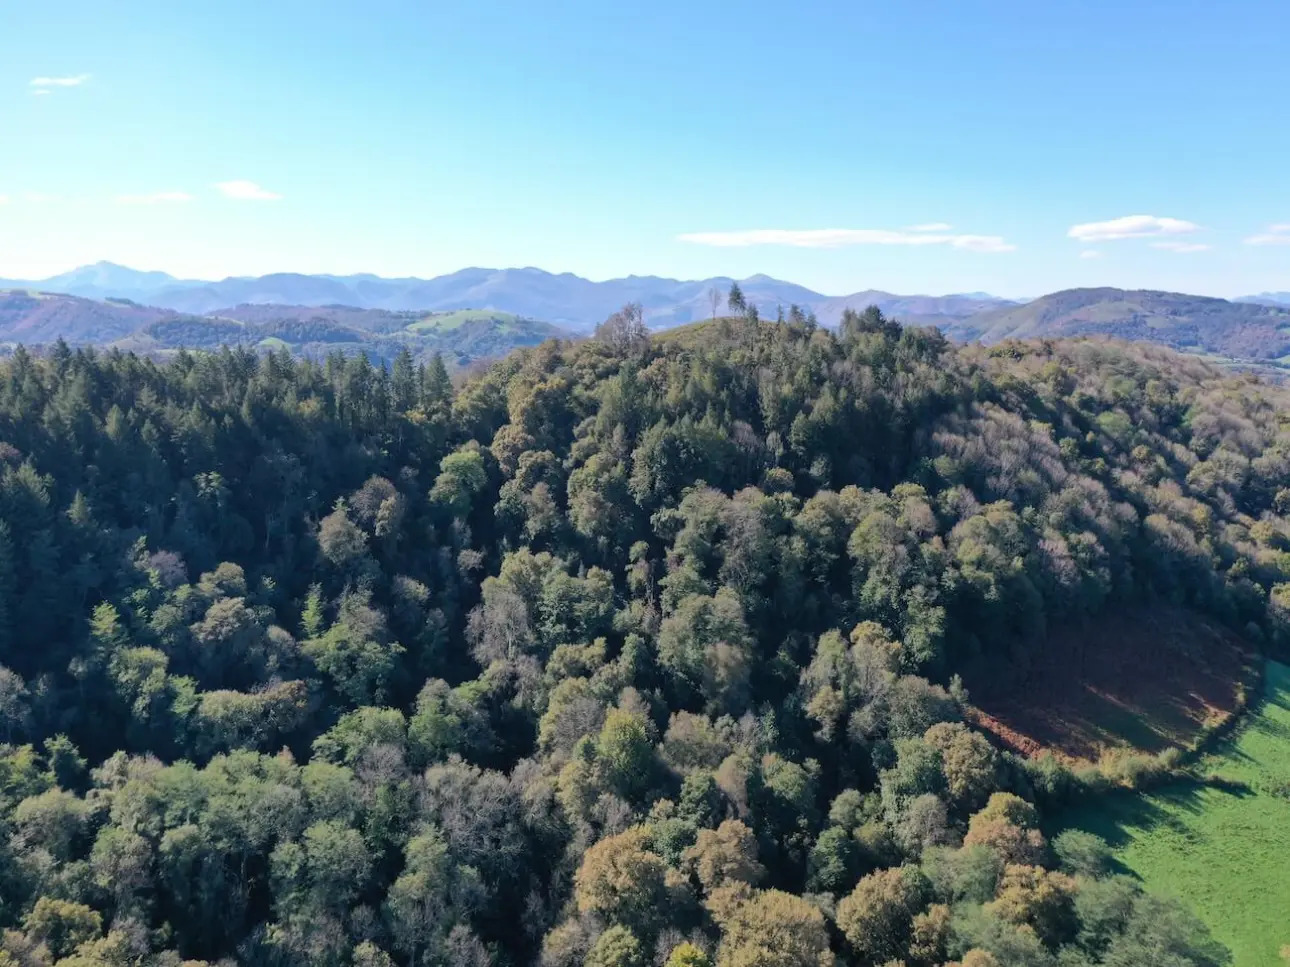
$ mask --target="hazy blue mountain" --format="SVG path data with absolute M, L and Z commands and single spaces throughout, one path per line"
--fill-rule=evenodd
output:
M 1214 298 L 1160 291 L 1091 288 L 1067 290 L 1047 295 L 1026 304 L 992 309 L 944 326 L 945 333 L 955 339 L 991 343 L 1003 340 L 1099 335 L 1163 344 L 1174 348 L 1249 360 L 1278 360 L 1290 354 L 1290 307 L 1243 303 Z
M 317 276 L 283 273 L 254 278 L 232 278 L 213 283 L 182 283 L 161 288 L 143 300 L 159 306 L 189 313 L 207 313 L 225 306 L 247 303 L 305 305 L 353 304 L 353 290 L 345 282 Z
M 1236 302 L 1262 305 L 1281 306 L 1290 306 L 1290 292 L 1266 292 L 1255 295 L 1236 298 Z
M 707 318 L 714 314 L 710 293 L 717 291 L 717 314 L 724 313 L 732 279 L 725 277 L 688 281 L 648 276 L 633 276 L 596 282 L 568 273 L 556 274 L 533 268 L 469 268 L 431 279 L 384 278 L 366 273 L 348 276 L 281 273 L 254 278 L 229 278 L 219 281 L 179 280 L 160 272 L 142 272 L 101 262 L 46 280 L 0 282 L 0 286 L 100 298 L 120 297 L 182 313 L 207 314 L 232 305 L 346 306 L 393 311 L 448 311 L 468 308 L 515 314 L 586 332 L 628 301 L 639 301 L 652 328 L 665 328 Z M 939 324 L 1007 303 L 981 293 L 940 297 L 895 295 L 874 290 L 835 298 L 763 274 L 738 281 L 747 299 L 765 317 L 774 318 L 778 309 L 795 304 L 815 312 L 823 325 L 835 325 L 846 307 L 861 309 L 874 302 L 889 313 L 919 323 Z
M 126 298 L 138 301 L 154 301 L 146 298 L 167 287 L 186 284 L 163 272 L 143 272 L 104 261 L 83 267 L 39 281 L 0 280 L 0 288 L 11 289 L 27 288 L 94 299 Z
M 1014 306 L 1018 304 L 981 293 L 940 296 L 903 296 L 877 290 L 869 290 L 847 296 L 825 300 L 813 306 L 820 322 L 827 326 L 835 326 L 847 308 L 861 311 L 869 305 L 876 305 L 887 315 L 908 323 L 920 325 L 934 325 L 947 328 L 960 321 L 986 311 Z

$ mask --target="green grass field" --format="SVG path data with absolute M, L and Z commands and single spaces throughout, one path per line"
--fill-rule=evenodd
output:
M 454 330 L 468 323 L 496 321 L 502 331 L 506 331 L 519 321 L 519 317 L 512 314 L 487 310 L 472 310 L 468 309 L 434 314 L 407 326 L 408 330 L 415 332 L 444 332 Z
M 1239 734 L 1199 764 L 1198 774 L 1221 778 L 1222 785 L 1183 780 L 1147 795 L 1116 794 L 1067 816 L 1064 824 L 1092 831 L 1110 841 L 1121 864 L 1153 891 L 1178 897 L 1209 925 L 1215 937 L 1232 949 L 1234 967 L 1271 967 L 1282 963 L 1278 951 L 1290 941 L 1290 666 L 1268 662 L 1264 702 Z

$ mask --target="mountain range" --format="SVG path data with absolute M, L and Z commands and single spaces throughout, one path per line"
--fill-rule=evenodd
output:
M 518 347 L 536 345 L 548 339 L 576 335 L 549 323 L 491 310 L 466 310 L 432 313 L 334 307 L 243 305 L 208 315 L 199 315 L 143 305 L 120 297 L 96 301 L 85 297 L 21 290 L 0 290 L 0 341 L 8 344 L 47 345 L 61 338 L 74 345 L 96 345 L 154 354 L 180 349 L 215 349 L 224 345 L 267 349 L 286 348 L 296 354 L 320 357 L 332 351 L 363 352 L 375 360 L 391 361 L 404 347 L 424 362 L 431 354 L 440 353 L 451 370 L 463 368 L 480 359 L 494 358 Z
M 316 356 L 335 349 L 389 359 L 405 346 L 422 356 L 437 351 L 455 368 L 548 338 L 583 335 L 626 302 L 641 302 L 651 329 L 667 328 L 710 317 L 725 313 L 731 278 L 688 281 L 636 276 L 600 282 L 534 269 L 468 269 L 434 279 L 386 279 L 371 275 L 341 276 L 280 274 L 203 283 L 99 262 L 50 279 L 29 282 L 0 280 L 0 342 L 40 344 L 63 338 L 72 343 L 114 346 L 147 352 L 232 345 L 279 346 Z M 824 326 L 836 325 L 846 309 L 874 305 L 905 324 L 938 326 L 954 340 L 993 343 L 1008 339 L 1100 335 L 1163 344 L 1182 351 L 1283 366 L 1290 362 L 1290 293 L 1267 293 L 1234 301 L 1170 292 L 1100 288 L 1064 290 L 1020 304 L 979 292 L 944 296 L 902 296 L 874 289 L 834 298 L 762 274 L 738 281 L 746 299 L 767 319 L 793 303 L 813 312 Z
M 105 261 L 42 280 L 0 280 L 0 288 L 34 290 L 99 300 L 124 299 L 177 312 L 206 315 L 237 305 L 262 304 L 315 307 L 340 305 L 366 309 L 431 312 L 464 309 L 491 310 L 544 321 L 577 331 L 588 331 L 627 302 L 640 302 L 650 327 L 665 328 L 707 318 L 714 314 L 709 292 L 716 290 L 719 298 L 717 313 L 723 312 L 733 279 L 723 276 L 693 282 L 639 275 L 597 283 L 569 273 L 555 274 L 534 268 L 504 269 L 470 268 L 431 279 L 389 279 L 367 274 L 346 276 L 279 273 L 253 278 L 230 278 L 219 281 L 180 280 L 162 272 L 141 272 Z M 1009 302 L 983 293 L 941 296 L 902 296 L 873 289 L 835 298 L 762 274 L 738 281 L 749 304 L 756 305 L 762 315 L 774 317 L 778 308 L 795 304 L 815 312 L 821 324 L 835 325 L 846 308 L 860 309 L 875 303 L 886 313 L 919 324 L 945 324 Z
M 1112 288 L 1084 288 L 1053 293 L 1022 305 L 997 306 L 968 318 L 950 321 L 941 328 L 954 340 L 993 343 L 1007 339 L 1052 338 L 1096 335 L 1163 344 L 1175 349 L 1259 362 L 1280 362 L 1290 355 L 1290 305 L 1232 301 L 1200 296 L 1149 290 L 1124 290 Z

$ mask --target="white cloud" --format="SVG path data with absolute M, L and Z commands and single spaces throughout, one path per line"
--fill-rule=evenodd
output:
M 39 89 L 60 88 L 67 88 L 81 86 L 92 77 L 89 73 L 71 76 L 53 77 L 41 77 L 33 78 L 29 83 L 30 87 Z M 48 89 L 43 92 L 48 94 Z
M 1210 250 L 1211 246 L 1207 244 L 1183 242 L 1179 241 L 1163 241 L 1150 243 L 1152 248 L 1180 253 L 1196 253 Z
M 760 229 L 742 231 L 689 233 L 678 236 L 678 241 L 716 247 L 745 247 L 771 245 L 804 248 L 834 248 L 857 245 L 903 245 L 907 246 L 942 245 L 970 251 L 995 253 L 1015 251 L 1015 246 L 998 236 L 968 235 L 964 234 L 954 235 L 928 231 L 867 229 L 824 229 L 804 230 Z
M 36 89 L 31 91 L 32 96 L 46 96 L 50 95 L 51 91 L 47 89 Z
M 1245 239 L 1245 244 L 1258 246 L 1273 245 L 1290 245 L 1290 223 L 1271 224 L 1265 233 L 1260 233 Z
M 181 191 L 161 191 L 156 193 L 137 195 L 122 195 L 117 197 L 117 202 L 123 204 L 146 205 L 177 203 L 184 203 L 192 200 L 191 195 Z
M 281 195 L 264 189 L 256 183 L 248 180 L 233 180 L 215 184 L 215 187 L 228 198 L 239 200 L 246 200 L 269 201 L 281 199 Z
M 1107 241 L 1124 239 L 1187 234 L 1198 230 L 1199 226 L 1194 223 L 1179 219 L 1149 215 L 1132 215 L 1101 222 L 1088 223 L 1072 226 L 1068 232 L 1068 237 L 1087 242 Z
M 30 191 L 26 191 L 21 196 L 22 200 L 29 204 L 41 204 L 60 201 L 59 196 L 45 193 Z
M 953 225 L 943 222 L 936 222 L 913 225 L 908 227 L 907 231 L 916 232 L 947 232 L 953 229 Z
M 1103 258 L 1103 252 L 1096 250 L 1085 250 L 1080 252 L 1079 257 L 1087 260 Z

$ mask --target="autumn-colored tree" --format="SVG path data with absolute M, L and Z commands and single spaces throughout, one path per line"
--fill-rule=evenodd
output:
M 820 910 L 799 897 L 776 890 L 753 890 L 743 883 L 716 889 L 708 900 L 708 908 L 721 930 L 721 942 L 718 950 L 717 967 L 832 967 L 835 959 L 830 949 L 826 921 Z
M 756 885 L 765 874 L 765 870 L 758 860 L 758 849 L 754 834 L 745 824 L 737 820 L 725 820 L 715 829 L 699 829 L 696 843 L 684 852 L 684 860 L 693 870 L 705 890 L 709 893 L 720 887 L 738 883 Z
M 879 963 L 904 956 L 913 932 L 913 919 L 926 903 L 929 888 L 926 879 L 916 867 L 905 866 L 878 871 L 861 878 L 852 892 L 838 902 L 836 921 L 852 949 L 860 959 Z
M 635 827 L 622 833 L 603 839 L 587 850 L 575 876 L 575 897 L 579 911 L 597 915 L 612 923 L 622 925 L 648 937 L 665 912 L 667 899 L 666 868 L 662 859 L 648 848 L 650 832 L 642 827 Z

